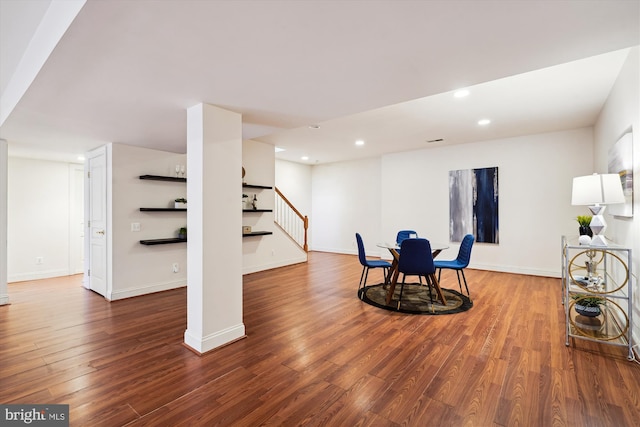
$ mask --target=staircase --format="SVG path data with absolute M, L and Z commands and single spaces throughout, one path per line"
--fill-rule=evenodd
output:
M 308 217 L 300 213 L 293 205 L 280 191 L 276 186 L 275 191 L 275 202 L 274 219 L 277 225 L 290 236 L 292 240 L 298 244 L 305 252 L 308 252 L 307 236 L 308 232 Z

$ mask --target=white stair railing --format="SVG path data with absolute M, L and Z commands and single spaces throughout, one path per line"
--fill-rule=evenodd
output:
M 282 194 L 276 186 L 275 191 L 275 210 L 274 215 L 275 221 L 301 248 L 306 252 L 308 252 L 307 236 L 308 224 L 308 217 L 301 214 L 283 194 Z

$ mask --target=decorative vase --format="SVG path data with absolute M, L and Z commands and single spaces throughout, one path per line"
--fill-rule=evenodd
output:
M 591 228 L 588 226 L 579 226 L 579 235 L 588 235 L 589 237 L 593 237 L 593 234 Z
M 576 303 L 575 305 L 575 309 L 578 314 L 588 317 L 596 317 L 600 315 L 601 311 L 599 307 L 597 306 L 586 306 Z
M 580 245 L 590 245 L 591 243 L 591 237 L 585 234 L 586 235 L 580 235 L 578 240 Z

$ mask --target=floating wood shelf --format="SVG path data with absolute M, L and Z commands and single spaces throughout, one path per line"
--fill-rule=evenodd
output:
M 147 175 L 141 175 L 138 179 L 145 180 L 167 181 L 180 182 L 186 182 L 187 180 L 186 178 L 174 177 L 169 176 Z
M 243 183 L 243 188 L 247 188 L 262 189 L 272 189 L 272 187 L 270 186 L 255 185 L 251 184 L 247 184 Z
M 147 245 L 158 245 L 167 244 L 182 243 L 186 243 L 188 239 L 174 238 L 166 238 L 162 239 L 156 239 L 144 240 L 140 240 L 140 244 Z
M 273 233 L 269 231 L 252 231 L 254 232 L 247 233 L 243 233 L 243 239 L 244 237 L 259 236 L 268 235 L 272 235 Z
M 274 210 L 268 209 L 243 209 L 243 212 L 271 212 Z
M 147 212 L 164 212 L 179 211 L 184 212 L 188 210 L 185 208 L 150 208 L 142 207 L 141 206 L 140 211 Z

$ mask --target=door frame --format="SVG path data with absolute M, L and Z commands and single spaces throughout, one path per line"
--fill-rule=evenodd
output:
M 85 193 L 84 164 L 69 164 L 69 192 L 70 196 L 69 201 L 69 265 L 68 270 L 70 275 L 84 273 L 84 252 L 85 220 L 84 193 Z M 77 259 L 82 256 L 82 266 L 80 266 Z M 77 176 L 80 172 L 80 178 Z

